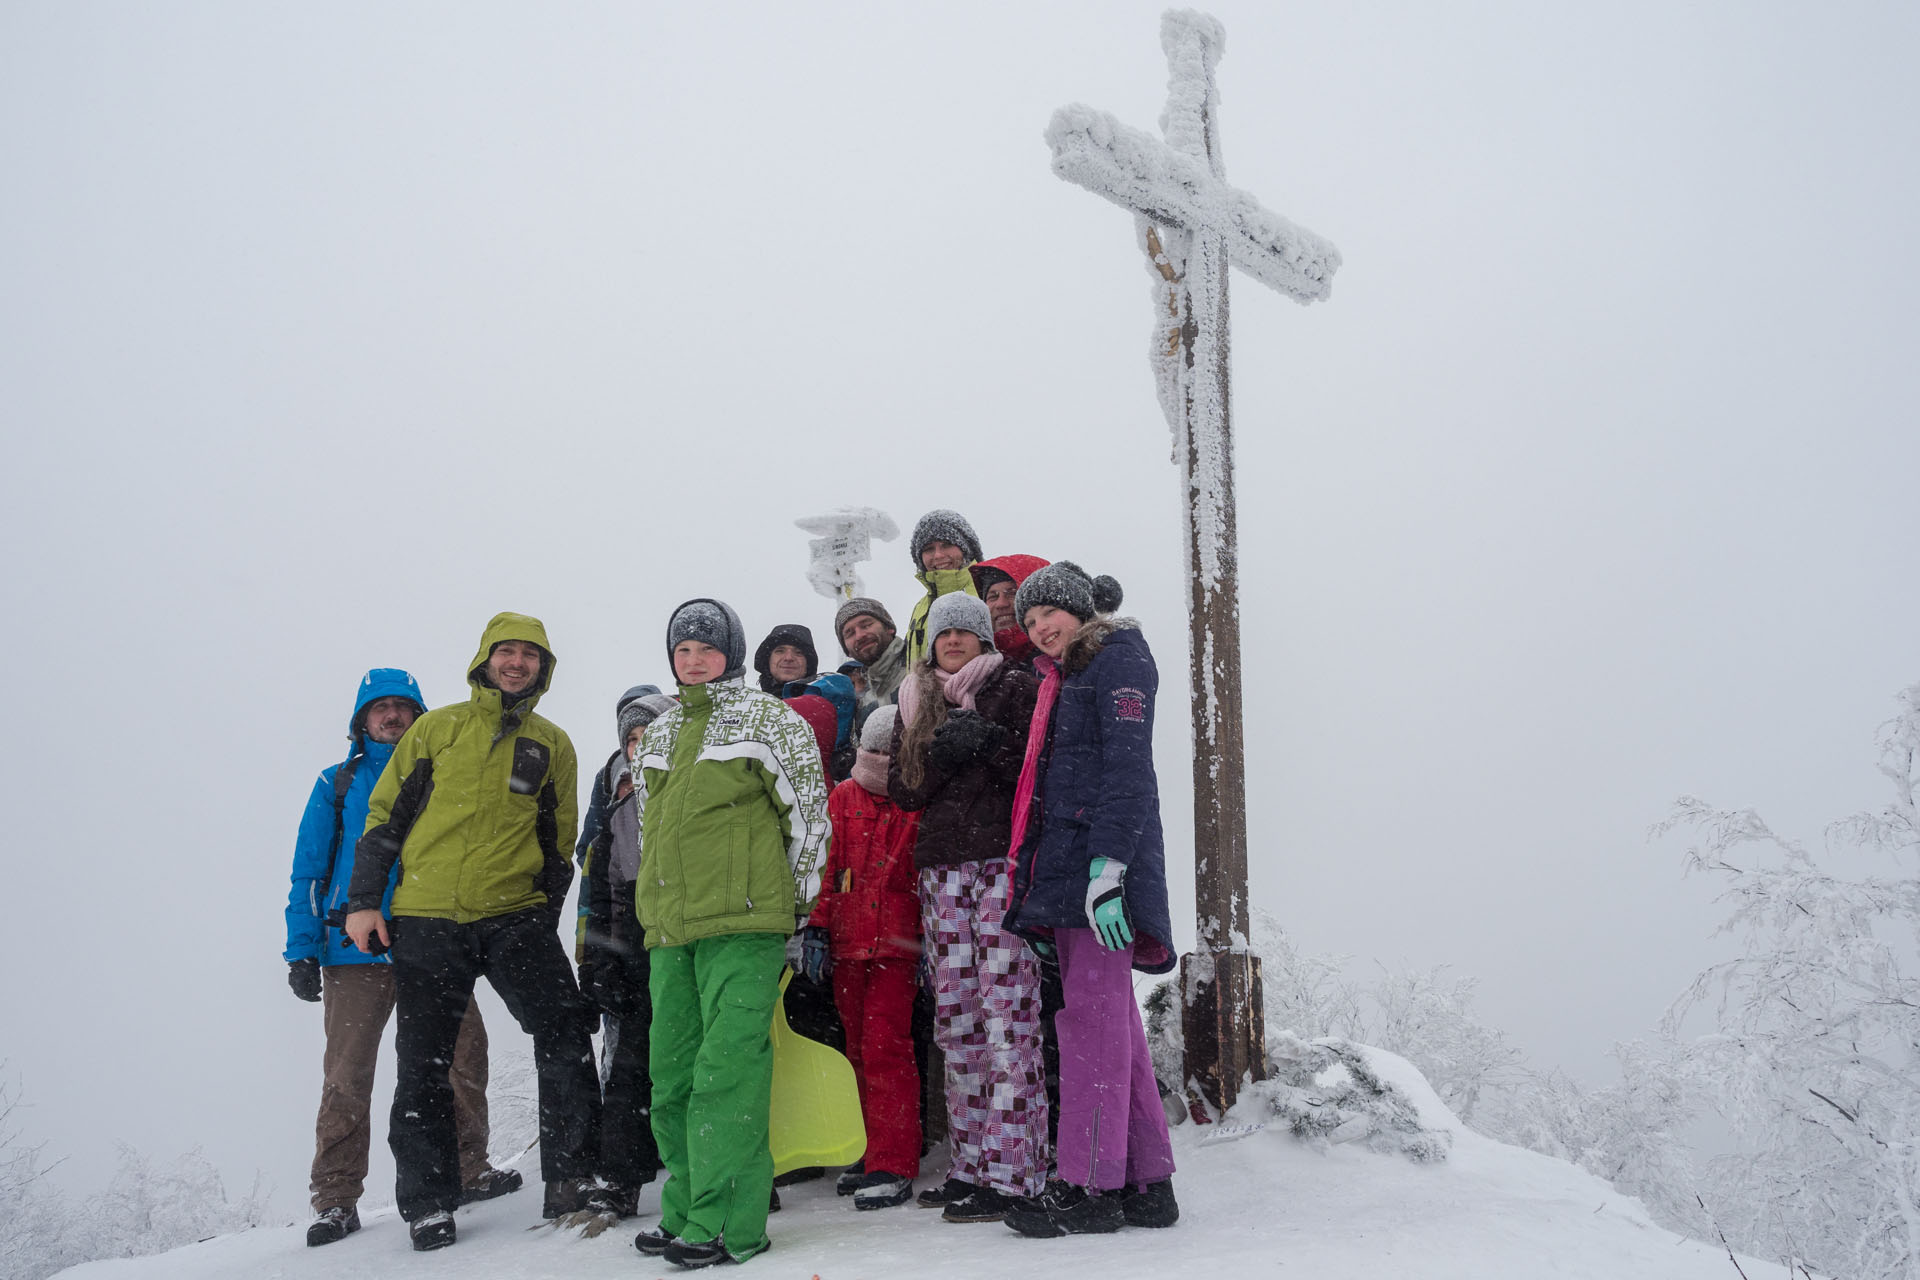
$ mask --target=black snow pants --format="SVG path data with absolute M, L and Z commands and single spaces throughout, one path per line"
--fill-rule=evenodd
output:
M 458 1206 L 460 1181 L 449 1066 L 460 1025 L 477 979 L 486 976 L 522 1029 L 532 1037 L 538 1084 L 542 1178 L 548 1181 L 593 1177 L 600 1120 L 600 1098 L 590 1036 L 590 1015 L 549 912 L 536 909 L 465 924 L 425 917 L 397 917 L 389 924 L 396 984 L 398 1077 L 389 1125 L 389 1142 L 397 1167 L 396 1200 L 407 1222 Z
M 634 944 L 622 955 L 624 999 L 617 1014 L 608 1018 L 604 1042 L 603 1107 L 599 1151 L 599 1174 L 610 1183 L 625 1188 L 637 1188 L 651 1182 L 662 1168 L 653 1134 L 650 1109 L 652 1086 L 649 1070 L 649 1030 L 652 1018 L 648 956 L 643 945 Z M 626 885 L 627 900 L 631 902 L 632 886 Z

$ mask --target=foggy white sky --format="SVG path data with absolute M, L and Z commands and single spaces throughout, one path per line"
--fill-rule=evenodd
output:
M 1174 687 L 1185 662 L 1177 483 L 1147 369 L 1148 284 L 1124 214 L 1050 175 L 1040 133 L 1054 107 L 1078 99 L 1153 129 L 1166 83 L 1155 3 L 897 7 L 230 3 L 162 6 L 14 1 L 0 8 L 0 368 L 7 601 L 15 647 L 3 768 L 10 926 L 0 932 L 0 1053 L 34 1105 L 28 1123 L 83 1183 L 104 1178 L 116 1138 L 166 1157 L 198 1141 L 235 1183 L 263 1169 L 288 1212 L 302 1203 L 322 1042 L 318 1013 L 285 990 L 280 915 L 297 815 L 318 769 L 339 757 L 354 682 L 369 665 L 410 667 L 434 703 L 452 700 L 484 619 L 506 607 L 544 618 L 559 656 L 548 712 L 594 762 L 612 748 L 611 699 L 630 682 L 663 679 L 666 611 L 694 593 L 730 599 L 755 633 L 792 619 L 826 630 L 831 606 L 806 588 L 800 516 L 840 504 L 966 511 L 991 552 L 1069 556 L 1121 579 Z M 1541 1063 L 1603 1080 L 1608 1046 L 1644 1031 L 1714 949 L 1709 889 L 1642 834 L 1680 792 L 1759 807 L 1795 835 L 1880 799 L 1872 732 L 1920 669 L 1914 650 L 1916 89 L 1920 12 L 1903 5 L 1399 5 L 1224 3 L 1223 126 L 1228 177 L 1343 250 L 1331 302 L 1305 310 L 1236 279 L 1234 313 L 1254 896 L 1310 950 L 1477 974 L 1483 1013 Z M 1159 758 L 1171 851 L 1188 839 L 1187 727 L 1166 701 Z M 914 596 L 899 542 L 866 575 L 902 615 Z M 1174 854 L 1175 920 L 1190 920 L 1191 889 Z

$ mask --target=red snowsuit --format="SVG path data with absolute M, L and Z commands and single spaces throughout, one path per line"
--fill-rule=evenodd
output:
M 836 785 L 827 804 L 833 834 L 821 891 L 809 922 L 830 932 L 835 1001 L 846 1032 L 846 1052 L 858 1079 L 868 1141 L 864 1169 L 912 1179 L 918 1173 L 921 1145 L 919 1113 L 920 1083 L 910 1036 L 912 1009 L 921 944 L 913 850 L 919 815 L 896 808 L 884 793 L 873 794 L 853 778 Z

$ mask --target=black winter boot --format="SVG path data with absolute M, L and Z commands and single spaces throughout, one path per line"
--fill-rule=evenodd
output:
M 361 1225 L 355 1206 L 336 1206 L 320 1212 L 309 1226 L 306 1237 L 306 1244 L 311 1247 L 321 1246 L 339 1241 L 349 1234 L 359 1230 Z
M 463 1205 L 491 1199 L 518 1191 L 523 1185 L 522 1175 L 517 1170 L 489 1168 L 473 1182 L 463 1186 L 459 1194 L 459 1203 Z
M 942 1184 L 922 1190 L 916 1198 L 916 1205 L 925 1208 L 941 1208 L 954 1201 L 971 1194 L 975 1189 L 972 1184 L 962 1179 L 949 1177 Z
M 855 1210 L 869 1210 L 897 1206 L 905 1203 L 913 1196 L 913 1185 L 910 1179 L 891 1173 L 877 1171 L 864 1176 L 854 1194 Z
M 1157 1182 L 1127 1189 L 1120 1196 L 1124 1219 L 1128 1226 L 1151 1228 L 1172 1227 L 1179 1219 L 1179 1210 L 1169 1178 Z
M 444 1211 L 435 1211 L 411 1223 L 408 1228 L 414 1251 L 429 1251 L 451 1246 L 456 1240 L 456 1225 L 451 1213 Z
M 1011 1210 L 1029 1202 L 1020 1197 L 1009 1196 L 991 1187 L 971 1187 L 966 1195 L 947 1202 L 942 1215 L 943 1221 L 955 1223 L 985 1223 L 1002 1221 Z
M 710 1241 L 696 1242 L 677 1240 L 665 1248 L 664 1255 L 667 1260 L 684 1269 L 696 1269 L 714 1265 L 731 1263 L 735 1261 L 728 1253 L 721 1238 L 716 1238 Z
M 650 1256 L 663 1256 L 667 1249 L 678 1242 L 677 1237 L 658 1227 L 641 1230 L 635 1238 L 635 1248 L 643 1254 Z
M 1061 1182 L 1051 1183 L 1041 1195 L 1025 1202 L 1005 1215 L 1005 1222 L 1014 1231 L 1030 1237 L 1056 1237 L 1070 1234 L 1115 1232 L 1126 1223 L 1119 1193 L 1103 1194 L 1095 1190 Z

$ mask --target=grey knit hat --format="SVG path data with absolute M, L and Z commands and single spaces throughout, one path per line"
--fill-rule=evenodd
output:
M 844 642 L 844 627 L 851 618 L 863 615 L 872 616 L 890 630 L 898 630 L 891 616 L 879 601 L 865 597 L 855 597 L 842 604 L 836 612 L 834 619 L 834 634 L 844 653 L 848 652 Z
M 616 715 L 630 703 L 649 694 L 660 694 L 662 691 L 659 686 L 649 683 L 632 686 L 622 693 L 616 703 Z
M 719 649 L 727 656 L 727 667 L 721 678 L 731 679 L 743 676 L 746 660 L 746 647 L 743 629 L 735 612 L 723 602 L 708 598 L 696 598 L 676 607 L 669 620 L 666 647 L 670 664 L 676 644 L 686 640 L 697 640 Z
M 1091 577 L 1074 562 L 1062 560 L 1035 571 L 1021 586 L 1015 599 L 1015 620 L 1024 629 L 1029 609 L 1042 605 L 1063 609 L 1085 623 L 1096 613 L 1106 613 L 1118 608 L 1124 599 L 1120 584 L 1110 576 Z
M 989 607 L 977 597 L 960 592 L 950 592 L 937 598 L 929 608 L 926 624 L 926 634 L 930 642 L 947 630 L 957 630 L 972 632 L 980 637 L 988 650 L 994 649 L 993 635 Z
M 888 704 L 877 708 L 869 715 L 861 731 L 859 742 L 859 750 L 885 755 L 889 752 L 892 734 L 897 718 L 898 709 L 896 705 Z
M 913 568 L 917 573 L 923 569 L 921 553 L 926 544 L 934 540 L 946 541 L 962 547 L 969 564 L 983 559 L 980 541 L 972 527 L 965 517 L 949 509 L 935 509 L 922 516 L 914 528 L 909 547 Z
M 656 691 L 642 695 L 624 703 L 617 714 L 618 740 L 623 746 L 633 727 L 649 725 L 662 714 L 676 705 L 676 700 Z

